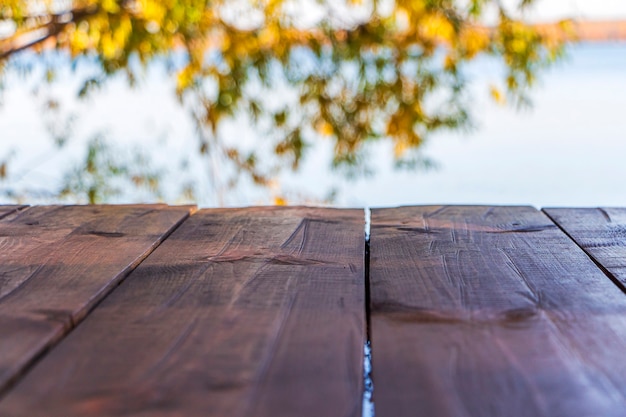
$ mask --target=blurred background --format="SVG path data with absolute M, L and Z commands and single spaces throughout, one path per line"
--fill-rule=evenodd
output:
M 568 0 L 504 1 L 420 1 L 346 2 L 336 7 L 324 2 L 253 1 L 221 2 L 191 1 L 106 1 L 12 2 L 0 3 L 0 55 L 2 59 L 0 104 L 0 203 L 128 203 L 141 202 L 196 203 L 203 207 L 269 204 L 324 204 L 337 206 L 372 207 L 417 204 L 528 204 L 536 206 L 626 206 L 626 194 L 621 187 L 626 174 L 626 140 L 623 128 L 626 93 L 626 2 Z

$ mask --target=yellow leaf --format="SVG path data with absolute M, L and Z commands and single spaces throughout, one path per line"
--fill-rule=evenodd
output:
M 403 138 L 396 140 L 394 144 L 394 155 L 396 159 L 397 159 L 404 155 L 405 152 L 409 149 L 409 145 L 408 144 Z
M 483 28 L 471 28 L 473 29 L 464 30 L 461 37 L 461 41 L 465 49 L 465 54 L 467 58 L 472 58 L 478 53 L 486 49 L 489 45 L 489 35 L 487 31 Z
M 112 38 L 110 33 L 104 33 L 101 38 L 101 44 L 102 52 L 103 56 L 107 59 L 114 59 L 117 53 L 117 48 Z
M 280 196 L 276 196 L 275 198 L 274 196 L 274 205 L 281 206 L 285 206 L 288 204 L 286 199 Z
M 513 52 L 520 54 L 524 52 L 526 50 L 527 44 L 523 39 L 515 38 L 511 43 L 511 48 Z
M 102 9 L 107 12 L 111 14 L 115 14 L 119 12 L 120 8 L 117 1 L 115 0 L 103 0 L 101 4 Z
M 260 47 L 269 49 L 270 48 L 275 47 L 276 42 L 278 39 L 278 32 L 276 28 L 265 28 L 260 31 L 258 38 L 258 42 Z
M 317 127 L 317 131 L 321 134 L 325 136 L 331 136 L 334 132 L 332 125 L 327 122 L 323 122 L 319 123 Z
M 447 70 L 451 70 L 455 68 L 456 64 L 456 58 L 451 55 L 447 55 L 444 62 L 444 68 Z
M 504 95 L 500 89 L 493 85 L 491 85 L 490 88 L 490 94 L 494 100 L 497 104 L 502 105 L 506 104 L 506 99 Z
M 449 42 L 453 39 L 455 34 L 453 26 L 446 18 L 437 14 L 433 14 L 425 17 L 421 22 L 421 29 L 425 36 L 444 42 Z
M 158 24 L 162 23 L 167 10 L 163 6 L 161 1 L 149 0 L 141 0 L 140 3 L 141 8 L 142 16 L 146 21 L 153 21 Z
M 189 65 L 177 73 L 177 87 L 176 87 L 178 94 L 185 90 L 192 85 L 195 76 L 197 72 L 197 68 L 193 65 Z

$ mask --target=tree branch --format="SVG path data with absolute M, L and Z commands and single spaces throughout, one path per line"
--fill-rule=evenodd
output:
M 0 42 L 0 61 L 7 59 L 12 55 L 16 53 L 33 47 L 59 35 L 68 24 L 79 22 L 95 14 L 99 11 L 99 6 L 93 6 L 82 9 L 76 9 L 65 13 L 50 15 L 51 19 L 50 23 L 30 30 L 24 33 L 10 37 Z M 40 35 L 37 35 L 38 32 L 44 32 Z M 72 15 L 68 20 L 68 15 Z

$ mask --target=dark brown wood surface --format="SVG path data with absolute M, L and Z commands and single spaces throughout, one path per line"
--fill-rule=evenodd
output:
M 518 417 L 624 416 L 626 412 L 626 296 L 595 265 L 586 254 L 542 213 L 530 207 L 407 207 L 373 211 L 370 262 L 374 396 L 377 417 L 430 416 Z
M 83 319 L 89 310 L 94 306 L 161 242 L 163 238 L 189 215 L 190 207 L 144 206 L 45 206 L 29 208 L 5 217 L 0 222 L 0 392 L 4 391 L 33 361 Z
M 612 277 L 618 286 L 626 292 L 626 208 L 610 208 L 550 208 L 544 210 L 568 235 Z
M 359 416 L 361 411 L 363 348 L 365 336 L 363 211 L 295 208 L 255 208 L 201 211 L 188 219 L 77 327 L 23 378 L 0 403 L 0 416 L 88 417 L 93 416 L 299 416 Z

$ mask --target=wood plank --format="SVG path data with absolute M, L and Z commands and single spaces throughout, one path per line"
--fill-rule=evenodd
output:
M 61 417 L 74 416 L 300 416 L 361 416 L 363 346 L 365 335 L 363 211 L 297 208 L 250 208 L 200 211 L 183 224 L 30 373 L 0 403 L 0 415 Z
M 68 332 L 141 261 L 181 222 L 189 215 L 190 207 L 157 206 L 47 206 L 29 208 L 0 222 L 0 335 L 0 392 L 6 389 L 40 355 Z
M 27 207 L 23 205 L 3 205 L 1 206 L 0 207 L 0 219 L 7 217 L 7 216 L 25 208 Z
M 373 211 L 371 231 L 371 251 L 370 270 L 372 309 L 371 326 L 374 396 L 377 417 L 438 416 L 516 417 L 623 416 L 626 409 L 626 363 L 623 358 L 626 341 L 626 298 L 578 247 L 542 213 L 530 207 L 406 207 Z
M 626 292 L 626 208 L 548 208 L 543 211 L 556 223 L 593 259 L 597 262 L 622 290 Z

